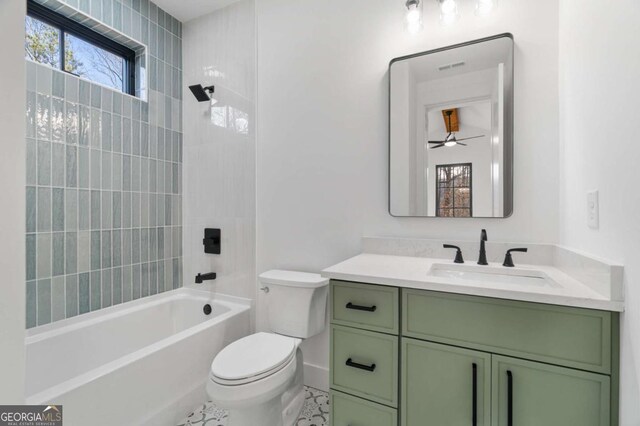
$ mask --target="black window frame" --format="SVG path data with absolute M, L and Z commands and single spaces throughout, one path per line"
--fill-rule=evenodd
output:
M 455 216 L 455 210 L 469 210 L 469 214 L 468 219 L 473 217 L 473 168 L 471 162 L 465 163 L 440 164 L 436 165 L 436 177 L 435 181 L 436 187 L 436 217 L 447 217 L 440 215 L 440 182 L 439 178 L 440 174 L 440 169 L 445 168 L 464 167 L 468 167 L 469 173 L 468 186 L 455 186 L 447 187 L 455 190 L 457 188 L 469 188 L 469 207 L 455 207 L 455 191 L 452 199 L 453 205 L 445 209 L 452 210 L 454 215 L 447 218 L 467 218 L 466 216 Z
M 135 96 L 136 83 L 135 78 L 135 61 L 136 55 L 133 50 L 87 27 L 32 0 L 27 0 L 27 15 L 43 22 L 59 30 L 60 34 L 60 38 L 59 42 L 60 66 L 59 70 L 72 75 L 77 75 L 66 70 L 65 67 L 65 33 L 70 34 L 97 47 L 109 52 L 120 57 L 124 60 L 124 78 L 122 92 L 130 95 Z

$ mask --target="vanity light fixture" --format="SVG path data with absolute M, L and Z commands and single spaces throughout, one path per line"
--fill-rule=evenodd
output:
M 416 34 L 423 30 L 422 5 L 422 0 L 407 0 L 405 4 L 407 10 L 405 16 L 405 27 L 407 31 L 411 34 Z
M 440 21 L 442 25 L 449 25 L 457 21 L 459 17 L 458 6 L 455 0 L 437 0 L 439 4 L 440 8 Z
M 476 7 L 475 12 L 477 16 L 487 16 L 492 13 L 492 12 L 497 6 L 497 0 L 476 0 Z

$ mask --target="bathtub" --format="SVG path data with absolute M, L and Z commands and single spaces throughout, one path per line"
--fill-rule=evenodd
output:
M 62 404 L 64 408 L 64 424 L 70 426 L 82 426 L 173 425 L 206 398 L 205 386 L 213 357 L 227 344 L 249 334 L 251 304 L 249 300 L 220 295 L 193 289 L 182 288 L 28 330 L 26 340 L 26 404 Z M 211 315 L 204 315 L 203 308 L 206 303 L 212 306 Z

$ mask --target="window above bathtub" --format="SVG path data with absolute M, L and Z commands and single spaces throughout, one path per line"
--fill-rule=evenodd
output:
M 75 21 L 31 0 L 28 0 L 28 11 L 25 24 L 25 54 L 28 59 L 44 64 L 124 93 L 135 95 L 135 63 L 136 53 L 131 49 Z

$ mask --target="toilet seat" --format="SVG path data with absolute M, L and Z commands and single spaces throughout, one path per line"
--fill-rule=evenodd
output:
M 234 386 L 255 382 L 274 374 L 288 365 L 295 356 L 300 339 L 271 333 L 260 332 L 247 336 L 232 343 L 223 349 L 214 359 L 211 366 L 211 380 L 221 385 Z

